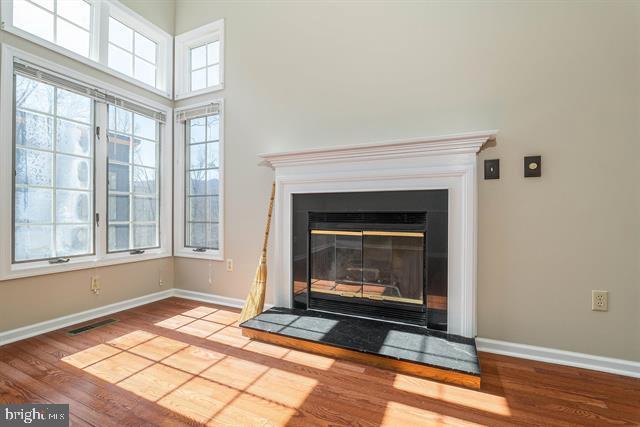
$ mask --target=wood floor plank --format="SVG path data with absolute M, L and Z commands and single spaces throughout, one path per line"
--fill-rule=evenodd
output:
M 237 325 L 238 310 L 177 298 L 165 300 L 110 315 L 119 321 L 72 337 L 65 333 L 71 327 L 0 347 L 0 403 L 40 402 L 70 404 L 72 425 L 268 425 L 313 426 L 342 425 L 369 427 L 383 425 L 545 425 L 562 426 L 585 425 L 640 425 L 640 380 L 608 374 L 484 353 L 479 354 L 483 373 L 481 389 L 476 391 L 306 352 L 251 340 L 243 336 Z

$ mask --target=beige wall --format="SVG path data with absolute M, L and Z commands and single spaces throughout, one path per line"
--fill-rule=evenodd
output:
M 222 262 L 175 259 L 176 286 L 239 298 L 245 297 L 258 257 L 272 172 L 258 163 L 257 153 L 500 128 L 497 145 L 482 152 L 479 159 L 501 158 L 501 180 L 479 182 L 478 333 L 484 337 L 636 360 L 640 360 L 640 294 L 637 276 L 640 271 L 640 195 L 638 191 L 639 119 L 637 5 L 631 2 L 339 2 L 213 2 L 177 0 L 175 29 L 178 34 L 223 17 L 226 23 L 226 88 L 219 94 L 225 96 L 226 156 L 226 257 L 234 259 L 235 272 L 227 273 Z M 543 178 L 522 178 L 523 155 L 543 154 Z M 610 290 L 610 312 L 600 313 L 590 311 L 591 289 Z
M 170 34 L 174 35 L 175 23 L 175 0 L 120 0 L 120 2 L 162 29 Z
M 0 332 L 132 298 L 155 292 L 173 287 L 173 259 L 170 257 L 156 260 L 106 267 L 14 280 L 0 281 Z M 172 101 L 146 91 L 112 76 L 53 52 L 0 30 L 0 43 L 5 43 L 20 49 L 82 72 L 135 93 L 144 95 L 165 105 L 172 106 Z M 145 15 L 148 19 L 172 33 L 174 8 L 171 1 L 171 7 L 164 9 L 157 6 L 154 15 Z M 89 289 L 92 274 L 98 275 L 101 280 L 101 293 L 95 296 Z M 137 1 L 125 1 L 124 3 L 142 3 L 131 7 L 141 13 L 150 8 L 149 2 Z M 159 286 L 159 279 L 165 280 L 164 287 Z M 164 27 L 170 21 L 170 26 Z

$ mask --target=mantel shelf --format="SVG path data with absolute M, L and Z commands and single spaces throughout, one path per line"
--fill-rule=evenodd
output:
M 442 136 L 413 138 L 343 146 L 310 149 L 297 151 L 280 152 L 259 154 L 259 157 L 268 163 L 271 167 L 304 165 L 310 163 L 345 161 L 357 161 L 361 159 L 373 159 L 396 158 L 453 154 L 477 153 L 486 142 L 495 138 L 498 130 L 489 130 Z

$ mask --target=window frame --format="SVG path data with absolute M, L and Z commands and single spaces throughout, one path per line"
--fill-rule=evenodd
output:
M 85 57 L 79 54 L 13 25 L 13 0 L 2 0 L 0 7 L 0 14 L 3 22 L 2 30 L 37 44 L 116 77 L 129 83 L 143 88 L 165 98 L 172 99 L 173 67 L 173 36 L 164 31 L 140 15 L 125 6 L 117 0 L 85 0 L 92 5 L 89 56 Z M 115 70 L 108 66 L 108 41 L 109 19 L 110 15 L 142 35 L 157 43 L 156 85 L 155 87 L 133 77 Z
M 193 247 L 185 247 L 186 220 L 186 196 L 185 192 L 186 178 L 186 121 L 175 122 L 174 127 L 174 201 L 174 256 L 179 257 L 224 261 L 225 224 L 224 217 L 225 196 L 224 198 L 225 169 L 224 148 L 225 144 L 224 125 L 224 98 L 213 98 L 206 102 L 192 103 L 174 110 L 174 117 L 183 111 L 214 104 L 218 104 L 219 114 L 219 192 L 218 207 L 219 211 L 218 232 L 218 250 L 208 249 L 203 252 L 195 252 Z
M 107 253 L 107 163 L 108 147 L 106 135 L 107 125 L 107 103 L 94 102 L 94 126 L 100 127 L 100 135 L 96 141 L 94 149 L 94 214 L 99 213 L 99 224 L 94 224 L 94 248 L 95 254 L 70 258 L 69 262 L 62 264 L 49 264 L 48 260 L 43 261 L 12 263 L 13 243 L 13 202 L 14 196 L 13 175 L 13 152 L 15 144 L 13 124 L 15 112 L 14 98 L 3 96 L 0 100 L 0 140 L 6 142 L 0 145 L 0 199 L 13 201 L 0 206 L 0 235 L 8 236 L 0 241 L 0 281 L 5 280 L 119 264 L 168 257 L 172 256 L 172 180 L 168 178 L 162 179 L 162 175 L 170 176 L 173 168 L 172 148 L 173 116 L 171 108 L 142 96 L 122 89 L 76 71 L 7 45 L 2 44 L 2 62 L 0 66 L 0 94 L 13 93 L 13 82 L 14 78 L 13 65 L 14 59 L 23 60 L 78 81 L 94 86 L 165 114 L 167 118 L 165 123 L 160 126 L 160 173 L 159 240 L 160 246 L 155 249 L 146 250 L 141 254 L 132 254 L 128 252 Z
M 174 99 L 178 100 L 215 92 L 224 89 L 224 19 L 221 19 L 179 35 L 175 36 L 175 94 Z M 191 92 L 191 49 L 217 41 L 220 43 L 219 58 L 219 84 Z

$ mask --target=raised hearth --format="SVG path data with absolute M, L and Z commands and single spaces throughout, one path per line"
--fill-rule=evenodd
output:
M 423 327 L 360 318 L 310 310 L 294 309 L 275 307 L 241 324 L 245 336 L 267 342 L 371 365 L 404 373 L 473 388 L 480 388 L 480 369 L 474 339 L 428 330 Z

